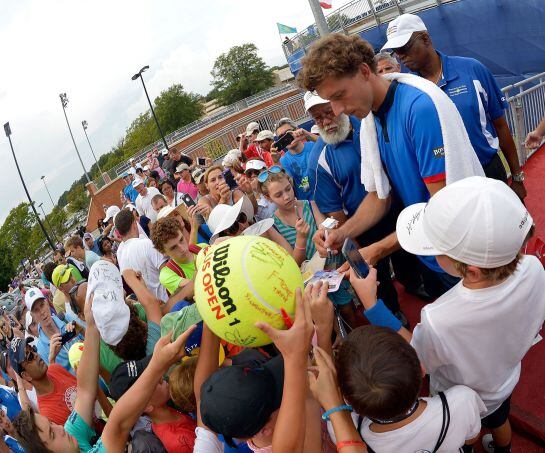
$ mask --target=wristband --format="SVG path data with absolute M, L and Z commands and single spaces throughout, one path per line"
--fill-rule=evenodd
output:
M 295 250 L 300 250 L 305 251 L 306 249 L 306 247 L 300 247 L 296 245 L 298 244 L 295 244 L 294 247 Z
M 350 411 L 350 413 L 353 409 L 352 406 L 345 404 L 329 409 L 330 410 L 324 412 L 321 417 L 324 421 L 328 421 L 330 420 L 329 416 L 334 413 L 336 412 L 343 411 Z
M 365 445 L 362 441 L 352 440 L 348 440 L 346 441 L 341 441 L 336 444 L 336 447 L 338 451 L 342 449 L 343 447 L 354 446 L 359 446 L 364 447 Z
M 402 327 L 401 321 L 395 317 L 387 307 L 386 307 L 381 299 L 378 299 L 376 304 L 371 308 L 364 311 L 364 314 L 372 325 L 391 328 L 392 330 L 397 331 Z

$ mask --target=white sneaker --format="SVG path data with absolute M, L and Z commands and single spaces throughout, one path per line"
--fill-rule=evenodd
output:
M 482 438 L 482 445 L 484 449 L 487 453 L 494 453 L 495 447 L 494 449 L 494 444 L 493 439 L 491 434 L 485 434 Z

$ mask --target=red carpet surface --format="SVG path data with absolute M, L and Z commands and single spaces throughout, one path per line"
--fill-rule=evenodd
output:
M 531 348 L 523 361 L 521 378 L 513 394 L 510 420 L 514 430 L 513 435 L 512 452 L 517 453 L 545 453 L 545 340 L 542 340 Z M 524 167 L 528 195 L 525 202 L 536 224 L 536 235 L 545 240 L 545 145 L 541 150 L 535 153 L 528 161 Z M 412 327 L 420 320 L 420 312 L 424 304 L 420 299 L 405 293 L 402 287 L 397 285 L 402 309 L 410 320 Z M 476 449 L 477 452 L 484 452 L 479 442 Z M 540 333 L 545 337 L 545 329 Z

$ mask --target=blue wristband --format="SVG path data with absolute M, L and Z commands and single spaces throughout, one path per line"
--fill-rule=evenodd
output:
M 365 310 L 364 314 L 372 325 L 390 328 L 397 332 L 402 326 L 401 321 L 392 314 L 390 310 L 386 307 L 381 299 L 378 299 L 375 306 L 367 310 Z
M 330 420 L 329 416 L 334 413 L 336 412 L 343 411 L 350 411 L 350 413 L 353 409 L 352 406 L 346 404 L 332 408 L 327 411 L 324 412 L 321 416 L 323 420 L 328 421 Z

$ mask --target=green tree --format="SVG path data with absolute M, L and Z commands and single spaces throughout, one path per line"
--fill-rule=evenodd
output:
M 30 203 L 23 202 L 11 210 L 0 230 L 0 248 L 7 248 L 11 250 L 10 256 L 12 265 L 15 269 L 18 266 L 21 260 L 27 258 L 31 259 L 36 256 L 36 252 L 41 243 L 45 239 L 43 235 L 39 236 L 33 231 L 37 224 L 36 218 L 30 207 Z
M 166 135 L 200 118 L 203 112 L 203 108 L 200 102 L 202 97 L 197 94 L 185 92 L 181 84 L 174 84 L 166 90 L 162 91 L 158 97 L 154 101 L 155 105 L 154 109 L 164 134 Z
M 274 82 L 273 74 L 262 59 L 258 56 L 256 45 L 249 43 L 238 46 L 234 46 L 226 53 L 220 55 L 216 60 L 211 74 L 213 78 L 212 84 L 214 89 L 216 89 L 218 94 L 218 101 L 223 105 L 228 105 L 265 90 L 273 86 Z
M 160 135 L 149 110 L 147 112 L 140 114 L 131 124 L 127 129 L 125 139 L 123 145 L 123 157 L 125 158 L 137 152 L 146 146 L 160 138 Z
M 70 191 L 67 196 L 68 206 L 68 211 L 71 213 L 75 213 L 86 209 L 88 205 L 88 197 L 85 189 L 83 184 L 78 184 L 72 189 Z
M 14 266 L 11 254 L 11 248 L 4 243 L 0 243 L 0 291 L 7 291 L 8 284 L 9 284 L 16 271 L 16 266 Z

